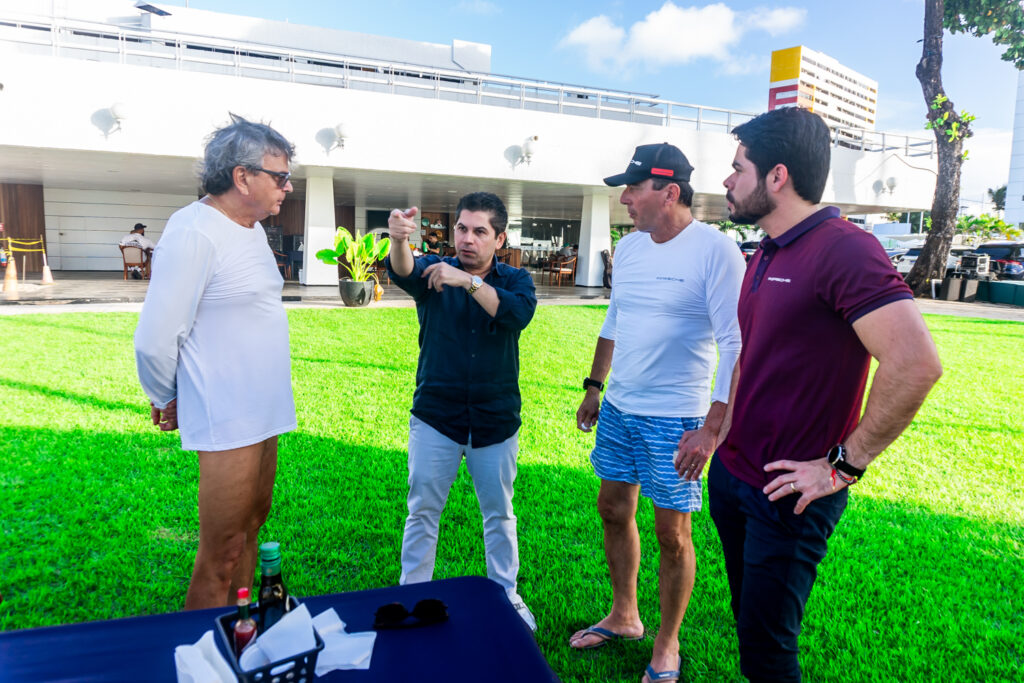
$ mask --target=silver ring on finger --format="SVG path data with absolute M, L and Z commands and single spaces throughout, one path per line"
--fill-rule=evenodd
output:
M 790 482 L 791 491 L 793 492 L 797 492 L 798 491 L 795 486 L 795 484 L 794 482 Z

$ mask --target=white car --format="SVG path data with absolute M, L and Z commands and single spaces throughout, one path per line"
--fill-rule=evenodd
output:
M 910 272 L 922 250 L 922 247 L 916 247 L 909 250 L 903 255 L 896 260 L 896 268 L 899 273 L 905 277 Z M 960 263 L 960 257 L 965 253 L 971 251 L 971 247 L 957 246 L 953 246 L 950 251 L 947 261 L 947 274 L 951 274 L 956 270 Z

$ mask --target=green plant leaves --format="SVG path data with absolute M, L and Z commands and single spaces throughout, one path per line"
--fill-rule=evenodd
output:
M 329 265 L 336 265 L 338 264 L 336 251 L 329 249 L 322 249 L 315 254 L 315 258 Z
M 371 271 L 375 263 L 385 257 L 390 252 L 390 242 L 389 238 L 383 238 L 378 241 L 375 234 L 369 233 L 357 239 L 353 237 L 351 231 L 339 225 L 334 238 L 335 249 L 322 249 L 316 253 L 316 259 L 330 265 L 341 265 L 349 274 L 353 281 L 364 281 L 377 278 Z

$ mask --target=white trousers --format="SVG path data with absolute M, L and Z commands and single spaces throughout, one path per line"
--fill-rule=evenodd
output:
M 504 441 L 490 446 L 477 448 L 456 443 L 413 415 L 410 420 L 408 515 L 403 536 L 401 584 L 432 581 L 435 564 L 439 520 L 463 455 L 473 482 L 483 520 L 487 576 L 504 587 L 510 595 L 514 597 L 519 565 L 516 523 L 512 502 L 518 446 L 518 432 Z

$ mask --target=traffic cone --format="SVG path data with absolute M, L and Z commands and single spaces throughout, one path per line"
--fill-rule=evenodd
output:
M 43 262 L 41 285 L 50 285 L 54 284 L 54 279 L 50 268 L 48 265 L 45 250 L 42 254 Z
M 14 257 L 8 258 L 8 263 L 5 274 L 3 288 L 4 298 L 11 300 L 18 299 L 18 275 Z

